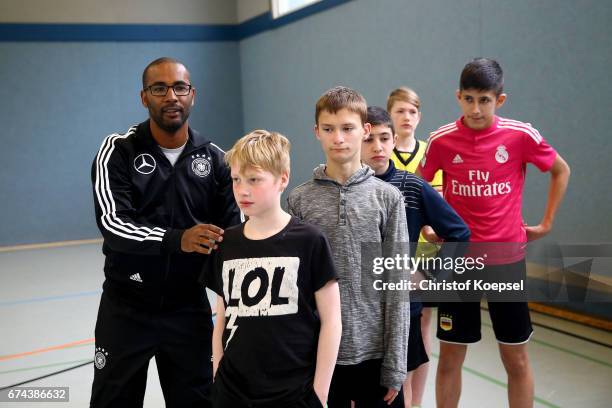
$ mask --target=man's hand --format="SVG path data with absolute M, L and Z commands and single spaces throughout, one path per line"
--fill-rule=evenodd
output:
M 217 249 L 216 242 L 221 242 L 223 238 L 222 235 L 225 232 L 220 228 L 211 224 L 198 224 L 184 232 L 181 238 L 181 249 L 185 252 L 195 252 L 203 254 L 210 254 L 213 249 Z
M 525 225 L 524 227 L 526 231 L 528 241 L 533 241 L 539 239 L 543 237 L 549 233 L 551 229 L 551 227 L 543 224 L 539 224 L 535 226 L 527 226 Z
M 399 392 L 399 391 L 392 388 L 388 388 L 388 390 L 385 396 L 384 397 L 384 401 L 388 404 L 386 405 L 391 405 L 397 396 Z

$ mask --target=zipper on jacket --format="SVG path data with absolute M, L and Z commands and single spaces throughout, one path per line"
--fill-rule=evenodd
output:
M 170 168 L 171 190 L 172 190 L 170 207 L 171 209 L 169 226 L 172 227 L 173 225 L 174 217 L 175 195 L 176 197 L 175 166 L 171 165 L 169 161 Z M 162 284 L 165 288 L 168 277 L 170 271 L 171 263 L 171 254 L 166 254 L 166 262 Z M 162 291 L 162 294 L 160 300 L 160 309 L 164 307 L 165 296 Z M 178 159 L 175 164 L 176 165 L 178 163 Z
M 169 225 L 172 227 L 174 224 L 174 218 L 176 197 L 177 193 L 176 188 L 176 167 L 179 163 L 183 156 L 183 154 L 181 154 L 173 166 L 170 163 L 171 173 L 170 177 L 171 183 L 171 191 L 172 189 L 170 208 L 171 208 L 170 217 L 170 221 Z M 163 282 L 164 286 L 167 281 L 171 266 L 171 254 L 167 254 L 166 257 L 166 269 L 165 267 Z M 164 295 L 161 296 L 160 308 L 163 307 L 164 299 Z

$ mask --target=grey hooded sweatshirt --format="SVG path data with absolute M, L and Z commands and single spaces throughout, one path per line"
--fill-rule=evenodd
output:
M 382 302 L 369 296 L 363 296 L 361 272 L 361 244 L 377 242 L 384 243 L 408 243 L 407 223 L 402 195 L 397 188 L 375 177 L 373 171 L 366 165 L 356 172 L 342 185 L 327 176 L 325 172 L 326 165 L 319 165 L 314 171 L 314 178 L 296 187 L 288 196 L 288 209 L 291 214 L 322 229 L 329 240 L 338 274 L 341 300 L 342 334 L 337 363 L 341 365 L 355 365 L 367 360 L 382 359 L 381 385 L 399 390 L 406 376 L 410 306 L 408 301 Z

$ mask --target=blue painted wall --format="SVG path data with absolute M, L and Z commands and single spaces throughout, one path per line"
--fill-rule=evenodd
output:
M 11 43 L 0 43 L 0 90 L 2 131 L 0 154 L 0 190 L 2 194 L 0 246 L 98 237 L 99 233 L 95 224 L 90 179 L 90 166 L 103 138 L 110 133 L 123 132 L 131 125 L 147 118 L 147 111 L 141 106 L 139 94 L 142 69 L 151 61 L 160 56 L 172 56 L 184 62 L 191 71 L 192 81 L 199 91 L 190 120 L 191 125 L 223 145 L 242 133 L 242 115 L 238 44 L 234 42 L 181 42 L 177 43 L 99 42 Z
M 572 181 L 552 237 L 564 241 L 612 241 L 612 222 L 608 216 L 612 194 L 605 182 L 612 154 L 609 138 L 612 82 L 607 79 L 612 56 L 609 40 L 612 36 L 612 3 L 593 0 L 520 0 L 509 2 L 498 0 L 434 0 L 332 1 L 333 7 L 285 25 L 270 25 L 267 15 L 244 23 L 232 35 L 253 35 L 241 41 L 127 42 L 0 42 L 0 121 L 2 128 L 0 191 L 2 198 L 0 246 L 97 237 L 89 178 L 90 164 L 104 135 L 123 130 L 148 116 L 139 103 L 140 73 L 147 62 L 164 54 L 178 58 L 187 63 L 199 92 L 190 123 L 227 147 L 246 131 L 256 128 L 276 129 L 286 134 L 294 144 L 292 186 L 309 178 L 312 167 L 324 160 L 312 131 L 315 100 L 328 88 L 341 83 L 359 89 L 371 104 L 384 105 L 389 90 L 402 84 L 414 87 L 423 99 L 423 117 L 417 137 L 425 138 L 430 131 L 460 115 L 453 96 L 462 66 L 471 58 L 484 55 L 498 58 L 504 67 L 509 100 L 500 114 L 533 123 L 572 165 Z M 548 178 L 531 168 L 525 192 L 525 220 L 536 223 L 543 211 Z
M 355 0 L 292 24 L 245 39 L 240 45 L 245 130 L 263 127 L 277 130 L 287 135 L 293 143 L 292 187 L 310 178 L 312 168 L 325 159 L 312 132 L 315 101 L 327 88 L 341 84 L 356 88 L 365 95 L 370 104 L 385 106 L 388 92 L 399 85 L 412 86 L 420 94 L 423 104 L 423 116 L 417 137 L 424 138 L 434 129 L 457 118 L 460 114 L 454 96 L 460 71 L 466 62 L 473 57 L 486 56 L 498 58 L 506 72 L 506 90 L 510 98 L 499 114 L 532 123 L 569 162 L 573 172 L 569 190 L 556 221 L 555 230 L 550 238 L 566 242 L 612 241 L 612 222 L 609 214 L 612 201 L 612 190 L 607 185 L 607 174 L 611 169 L 612 145 L 610 141 L 612 81 L 608 79 L 612 56 L 611 40 L 612 3 L 595 0 L 518 0 L 510 2 L 499 0 L 418 1 L 398 0 L 375 1 Z M 542 216 L 547 193 L 548 177 L 531 166 L 524 196 L 524 216 L 528 223 L 538 222 Z

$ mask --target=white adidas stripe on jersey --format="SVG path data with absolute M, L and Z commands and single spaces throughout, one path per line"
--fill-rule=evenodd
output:
M 225 154 L 226 152 L 214 143 L 210 142 L 211 145 L 218 149 L 221 153 Z
M 540 144 L 542 140 L 542 137 L 538 135 L 532 133 L 526 129 L 521 127 L 508 125 L 509 124 L 500 124 L 499 128 L 500 127 L 506 129 L 508 129 L 520 131 L 527 134 L 528 135 L 533 139 L 536 144 Z
M 538 131 L 529 123 L 519 121 L 511 119 L 504 118 L 500 118 L 500 122 L 506 124 L 511 124 L 516 125 L 521 127 L 525 127 L 525 129 L 534 132 L 537 136 L 541 138 L 541 137 Z
M 537 130 L 530 125 L 523 122 L 518 121 L 514 120 L 500 118 L 499 123 L 499 127 L 505 128 L 522 131 L 526 133 L 538 144 L 544 139 L 542 137 Z
M 426 156 L 432 144 L 432 142 L 439 138 L 444 136 L 457 130 L 457 127 L 455 123 L 453 123 L 454 126 L 448 128 L 444 131 L 443 132 L 437 131 L 432 133 L 428 140 L 428 144 L 425 153 Z
M 432 132 L 431 131 L 430 137 L 436 136 L 437 134 L 445 131 L 451 128 L 456 128 L 456 122 L 452 122 L 438 128 L 438 129 Z
M 125 222 L 116 216 L 116 208 L 115 203 L 110 186 L 108 175 L 108 161 L 115 148 L 115 140 L 126 138 L 135 132 L 136 127 L 131 127 L 125 135 L 114 134 L 107 136 L 100 149 L 96 158 L 96 169 L 95 190 L 99 205 L 102 211 L 101 222 L 104 227 L 110 232 L 121 237 L 138 241 L 151 240 L 161 242 L 166 231 L 158 227 L 152 229 L 147 227 L 142 226 L 138 227 L 130 223 Z
M 116 209 L 115 202 L 112 196 L 112 192 L 110 188 L 110 183 L 108 175 L 108 162 L 115 147 L 115 143 L 118 138 L 124 138 L 135 132 L 135 127 L 133 127 L 124 135 L 116 135 L 109 142 L 110 148 L 105 157 L 103 153 L 103 165 L 102 170 L 103 178 L 101 179 L 105 187 L 102 191 L 107 193 L 108 195 L 103 197 L 108 199 L 110 203 L 111 213 L 107 215 L 107 218 L 112 225 L 118 223 L 120 228 L 129 233 L 131 228 L 136 233 L 146 237 L 147 233 L 163 237 L 165 230 L 158 227 L 150 228 L 142 226 L 138 227 L 130 223 L 125 222 L 116 216 Z
M 165 231 L 159 228 L 152 229 L 145 227 L 137 227 L 116 217 L 116 209 L 109 182 L 107 163 L 114 149 L 115 141 L 119 138 L 124 138 L 132 134 L 135 128 L 131 128 L 126 135 L 119 135 L 115 134 L 107 137 L 99 153 L 98 162 L 98 171 L 96 175 L 96 191 L 103 214 L 101 218 L 101 222 L 106 229 L 120 236 L 141 241 L 147 239 L 148 234 L 158 235 L 157 239 L 149 238 L 160 241 Z M 135 237 L 129 234 L 141 235 Z
M 526 126 L 535 130 L 531 124 L 531 123 L 526 122 L 522 122 L 517 120 L 506 118 L 499 117 L 499 120 L 504 122 L 518 124 L 516 125 L 521 125 Z

